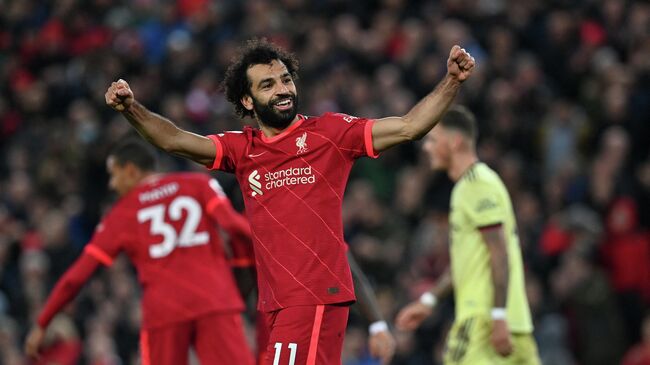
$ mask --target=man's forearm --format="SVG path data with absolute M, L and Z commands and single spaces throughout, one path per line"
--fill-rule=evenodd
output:
M 68 303 L 75 297 L 82 287 L 98 267 L 100 263 L 88 254 L 83 253 L 58 281 L 50 294 L 37 319 L 37 324 L 42 328 L 46 328 L 54 316 Z
M 497 254 L 492 253 L 490 263 L 491 261 L 491 267 L 492 279 L 494 287 L 494 302 L 493 306 L 496 308 L 505 308 L 507 301 L 507 294 L 509 278 L 508 256 L 506 252 L 501 252 Z
M 419 139 L 430 131 L 438 122 L 451 104 L 460 89 L 461 82 L 447 74 L 439 83 L 436 88 L 419 102 L 403 117 L 408 124 L 409 134 L 413 139 Z
M 506 308 L 509 274 L 509 263 L 507 247 L 507 243 L 503 228 L 500 224 L 495 226 L 480 229 L 480 232 L 489 252 L 492 281 L 494 288 L 494 301 L 493 306 L 496 308 Z
M 409 141 L 418 140 L 428 133 L 440 120 L 458 93 L 462 82 L 468 79 L 475 64 L 474 59 L 463 49 L 458 46 L 453 46 L 447 64 L 447 73 L 434 90 L 421 100 L 405 115 L 397 117 L 378 118 L 372 126 L 372 137 L 373 147 L 376 152 L 380 152 L 399 144 Z
M 173 141 L 182 131 L 171 121 L 149 110 L 144 106 L 135 100 L 130 107 L 122 112 L 122 114 L 144 139 L 156 146 L 168 152 L 174 152 L 174 146 Z
M 441 299 L 445 297 L 451 293 L 453 287 L 451 278 L 451 274 L 448 268 L 438 279 L 436 284 L 430 291 L 436 298 Z
M 384 320 L 375 296 L 371 288 L 371 286 L 367 278 L 349 251 L 347 254 L 354 282 L 358 305 L 363 316 L 371 323 Z

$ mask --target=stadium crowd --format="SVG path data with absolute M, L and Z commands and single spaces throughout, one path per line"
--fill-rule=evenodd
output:
M 126 121 L 104 104 L 104 92 L 112 80 L 127 79 L 141 102 L 186 128 L 204 134 L 243 128 L 219 87 L 225 68 L 238 46 L 251 37 L 265 37 L 296 53 L 301 63 L 299 84 L 301 112 L 312 115 L 334 110 L 368 118 L 403 114 L 445 74 L 447 53 L 453 44 L 460 44 L 476 58 L 478 66 L 456 101 L 469 107 L 479 117 L 479 157 L 500 173 L 514 201 L 526 270 L 527 287 L 540 354 L 545 365 L 650 365 L 650 2 L 618 0 L 451 0 L 429 1 L 385 0 L 363 1 L 325 0 L 223 0 L 51 1 L 0 1 L 0 365 L 29 365 L 21 350 L 24 336 L 52 286 L 81 251 L 106 207 L 115 199 L 108 193 L 105 158 L 109 148 L 131 130 Z M 377 160 L 364 159 L 355 164 L 343 211 L 346 240 L 375 287 L 385 317 L 393 319 L 397 310 L 429 288 L 448 263 L 447 218 L 451 182 L 446 176 L 430 173 L 417 143 L 386 152 Z M 91 281 L 67 312 L 57 317 L 48 332 L 50 348 L 37 363 L 105 365 L 138 363 L 139 297 L 133 270 L 123 259 Z M 440 364 L 445 335 L 453 315 L 453 305 L 444 301 L 442 309 L 415 333 L 395 332 L 398 344 L 393 364 Z M 344 365 L 374 364 L 366 349 L 367 324 L 353 311 L 344 348 Z M 243 208 L 235 177 L 220 173 L 216 175 L 237 207 Z M 201 166 L 163 156 L 165 170 L 204 170 Z

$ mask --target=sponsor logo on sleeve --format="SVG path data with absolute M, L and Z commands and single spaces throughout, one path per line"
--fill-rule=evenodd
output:
M 341 117 L 342 119 L 348 123 L 350 123 L 357 119 L 360 119 L 357 117 L 353 116 L 342 113 L 335 113 L 335 115 L 337 115 Z
M 477 205 L 476 208 L 476 212 L 479 213 L 497 208 L 497 203 L 494 201 L 488 198 L 483 198 L 485 199 L 480 200 Z

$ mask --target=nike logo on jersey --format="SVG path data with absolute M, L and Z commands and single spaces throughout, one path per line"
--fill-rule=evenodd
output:
M 251 158 L 255 158 L 260 156 L 266 153 L 268 151 L 266 151 L 256 154 L 248 154 L 248 157 Z

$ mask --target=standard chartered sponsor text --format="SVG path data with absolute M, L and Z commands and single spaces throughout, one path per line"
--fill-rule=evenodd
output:
M 265 184 L 265 188 L 268 190 L 280 187 L 302 184 L 314 184 L 316 179 L 314 174 L 313 176 L 311 165 L 306 167 L 289 168 L 272 172 L 268 172 L 264 174 Z

